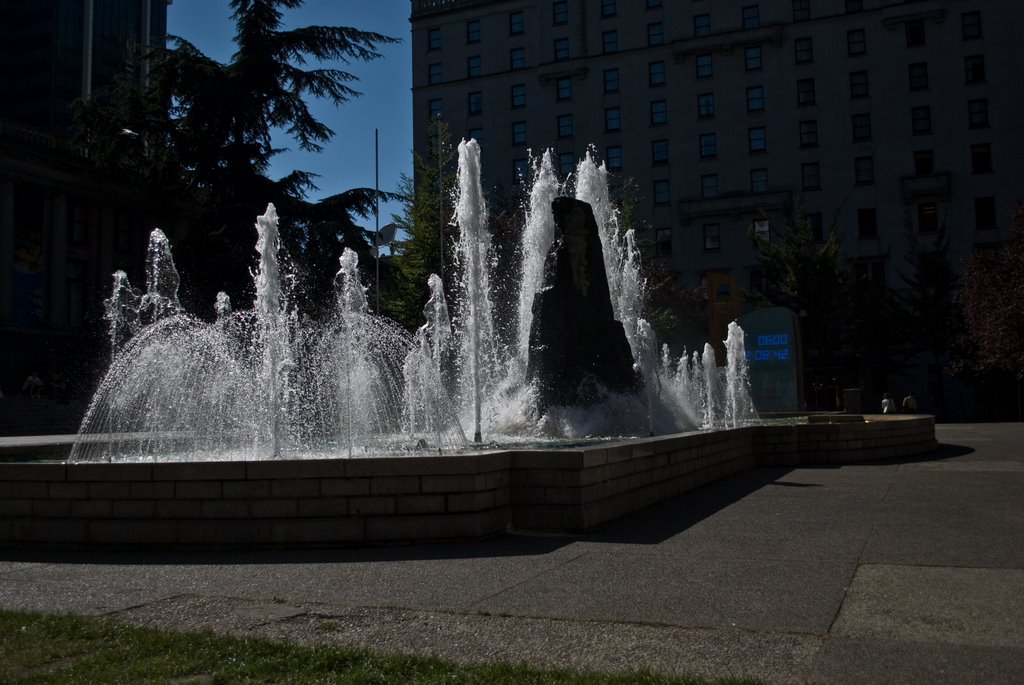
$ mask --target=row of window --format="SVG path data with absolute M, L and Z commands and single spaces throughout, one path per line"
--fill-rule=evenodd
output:
M 982 32 L 980 11 L 961 13 L 961 31 L 963 40 L 981 39 Z M 905 21 L 905 39 L 908 48 L 926 45 L 924 20 Z M 866 40 L 864 29 L 855 29 L 847 32 L 848 55 L 859 55 L 866 53 Z M 758 4 L 741 8 L 741 18 L 743 29 L 760 27 L 760 14 Z M 694 37 L 711 36 L 711 14 L 704 13 L 693 16 Z M 647 32 L 648 46 L 663 45 L 665 38 L 663 22 L 653 22 L 648 24 Z M 474 44 L 482 42 L 482 32 L 480 19 L 466 21 L 466 44 Z M 509 12 L 509 35 L 522 35 L 525 30 L 525 20 L 523 11 Z M 569 24 L 568 2 L 556 2 L 552 5 L 554 26 Z M 618 34 L 616 29 L 602 32 L 602 48 L 605 53 L 618 51 Z M 435 26 L 427 31 L 427 50 L 440 50 L 442 46 L 441 29 Z M 568 38 L 558 38 L 556 42 L 555 59 L 568 59 Z M 809 3 L 799 8 L 794 1 L 794 20 L 799 21 L 810 17 Z M 797 46 L 797 61 L 809 61 L 809 56 L 800 54 L 804 51 Z M 801 38 L 796 42 L 805 44 L 809 48 L 810 38 Z M 602 17 L 616 16 L 616 11 L 606 14 L 602 5 Z M 648 7 L 655 6 L 650 4 L 653 0 L 648 0 Z
M 967 102 L 968 126 L 972 129 L 989 127 L 989 112 L 987 99 L 972 99 Z M 910 111 L 911 131 L 914 135 L 926 135 L 932 132 L 931 106 L 913 106 Z M 852 140 L 858 143 L 872 140 L 871 113 L 854 113 L 851 117 Z M 818 123 L 816 119 L 798 121 L 800 147 L 816 147 L 818 143 Z M 649 123 L 655 127 L 668 124 L 668 106 L 665 100 L 650 101 L 649 110 Z M 697 95 L 697 114 L 699 119 L 708 119 L 715 116 L 715 93 L 703 93 Z M 765 107 L 765 96 L 763 86 L 747 87 L 747 111 L 752 112 L 762 111 Z M 623 130 L 622 112 L 620 107 L 609 107 L 604 109 L 605 133 Z M 748 128 L 751 152 L 763 152 L 767 149 L 765 127 Z M 574 135 L 573 114 L 557 115 L 558 138 L 566 138 Z M 476 91 L 468 94 L 467 107 L 469 114 L 476 115 L 483 111 L 483 92 Z M 525 84 L 515 84 L 511 90 L 511 99 L 513 108 L 525 107 Z M 438 98 L 430 101 L 430 117 L 442 116 L 442 100 Z M 571 81 L 564 78 L 564 84 L 559 84 L 559 99 L 571 97 Z M 701 135 L 702 140 L 706 137 L 713 141 L 714 133 Z M 810 95 L 813 99 L 813 79 L 811 79 Z M 517 122 L 523 126 L 523 136 L 525 140 L 525 122 Z M 809 92 L 798 88 L 798 94 Z M 706 149 L 702 143 L 701 150 Z
M 979 231 L 990 230 L 996 228 L 996 202 L 994 197 L 974 197 L 973 205 L 975 229 Z M 878 239 L 878 224 L 877 209 L 873 207 L 857 208 L 857 229 L 858 239 L 869 240 Z M 918 233 L 936 233 L 939 228 L 939 215 L 937 202 L 921 202 L 916 207 Z M 721 224 L 717 222 L 702 223 L 703 250 L 707 252 L 718 252 L 721 248 Z M 655 240 L 660 254 L 671 254 L 671 228 L 658 228 L 655 233 Z M 822 215 L 818 213 L 808 213 L 803 217 L 811 230 L 816 242 L 823 241 Z M 750 227 L 764 239 L 770 239 L 771 225 L 768 220 L 756 220 Z M 870 268 L 858 270 L 857 276 L 861 278 L 866 277 L 876 281 L 882 276 Z

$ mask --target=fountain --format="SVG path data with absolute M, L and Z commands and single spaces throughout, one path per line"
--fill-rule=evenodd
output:
M 718 368 L 712 349 L 673 361 L 665 348 L 659 364 L 656 334 L 642 317 L 644 287 L 633 230 L 622 231 L 608 192 L 606 169 L 589 152 L 579 165 L 571 188 L 558 183 L 548 152 L 533 161 L 533 182 L 523 235 L 521 278 L 513 312 L 498 312 L 491 286 L 494 259 L 480 179 L 480 147 L 472 139 L 459 145 L 457 281 L 450 311 L 441 278 L 431 275 L 424 325 L 413 335 L 368 310 L 355 252 L 345 250 L 335 281 L 337 307 L 326 321 L 308 322 L 290 296 L 273 204 L 257 220 L 255 300 L 252 310 L 235 310 L 226 294 L 218 294 L 213 324 L 184 312 L 177 298 L 179 278 L 167 239 L 157 228 L 150 238 L 145 294 L 132 288 L 123 272 L 117 272 L 107 308 L 112 350 L 112 365 L 90 404 L 69 462 L 261 460 L 458 453 L 477 443 L 519 445 L 541 441 L 666 434 L 697 428 L 737 427 L 755 415 L 747 387 L 742 330 L 730 325 L 726 367 Z M 497 331 L 495 320 L 515 316 L 515 324 Z

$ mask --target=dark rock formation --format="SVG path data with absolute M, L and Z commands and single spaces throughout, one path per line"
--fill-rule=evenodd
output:
M 538 408 L 541 413 L 550 405 L 570 405 L 585 406 L 597 400 L 598 386 L 618 392 L 636 391 L 643 385 L 640 376 L 634 371 L 631 351 L 622 324 L 614 319 L 598 229 L 591 207 L 586 203 L 570 198 L 557 198 L 552 204 L 556 226 L 556 240 L 546 258 L 544 288 L 535 296 L 529 344 L 528 376 L 538 387 Z

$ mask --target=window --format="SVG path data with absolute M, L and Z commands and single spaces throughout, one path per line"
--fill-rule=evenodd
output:
M 528 177 L 528 160 L 523 158 L 513 160 L 513 182 L 524 182 Z
M 568 23 L 568 2 L 564 1 L 558 1 L 553 3 L 553 25 L 559 25 Z
M 818 129 L 816 120 L 799 121 L 799 134 L 801 147 L 816 147 L 818 144 Z
M 668 148 L 668 140 L 660 140 L 652 141 L 652 163 L 662 163 L 667 162 L 669 153 Z
M 793 0 L 792 5 L 793 21 L 802 21 L 810 18 L 810 0 Z
M 938 231 L 937 210 L 937 205 L 932 201 L 927 203 L 921 203 L 917 205 L 918 225 L 918 229 L 920 233 L 932 233 Z
M 618 35 L 616 30 L 612 30 L 610 31 L 606 31 L 602 33 L 602 41 L 603 51 L 605 54 L 610 53 L 615 53 L 618 49 Z
M 564 100 L 571 99 L 572 95 L 572 82 L 571 78 L 559 78 L 556 82 L 556 91 L 558 100 Z
M 993 171 L 991 152 L 991 145 L 986 143 L 984 144 L 975 144 L 971 145 L 971 165 L 972 173 L 988 173 Z
M 703 225 L 703 242 L 705 251 L 718 251 L 720 248 L 720 224 L 716 223 L 708 223 Z
M 741 11 L 742 15 L 742 26 L 746 29 L 760 27 L 759 14 L 759 6 L 755 5 L 743 7 Z
M 605 127 L 606 131 L 616 131 L 621 130 L 621 111 L 619 107 L 605 108 Z
M 746 47 L 744 52 L 745 64 L 745 68 L 747 71 L 760 70 L 762 67 L 762 51 L 760 46 Z
M 700 14 L 694 16 L 693 20 L 694 28 L 694 35 L 698 37 L 710 35 L 711 33 L 710 14 Z
M 965 57 L 965 71 L 967 83 L 981 83 L 985 81 L 985 72 L 984 59 L 983 55 L 974 55 Z
M 607 168 L 610 170 L 620 170 L 622 167 L 622 150 L 621 146 L 609 146 L 606 151 L 605 159 Z
M 525 48 L 514 48 L 510 50 L 510 66 L 511 70 L 520 70 L 525 68 Z
M 525 84 L 513 84 L 510 89 L 511 108 L 521 108 L 526 106 L 526 93 Z
M 912 108 L 911 112 L 912 122 L 912 133 L 917 135 L 931 133 L 930 106 L 920 106 Z
M 853 270 L 855 278 L 859 281 L 873 284 L 881 288 L 885 287 L 885 257 L 881 258 L 860 258 L 855 261 L 853 265 Z
M 845 13 L 852 13 L 859 12 L 863 10 L 863 0 L 845 0 Z
M 718 197 L 718 178 L 717 174 L 707 174 L 701 176 L 701 197 L 706 199 Z
M 874 183 L 873 162 L 873 157 L 868 156 L 866 157 L 859 157 L 854 159 L 855 185 L 868 185 Z
M 610 68 L 603 71 L 604 92 L 607 93 L 618 92 L 620 87 L 619 74 L 619 70 L 616 68 Z
M 857 213 L 858 239 L 872 239 L 878 237 L 877 226 L 877 212 L 875 208 L 858 208 Z
M 522 11 L 517 11 L 509 13 L 509 31 L 510 35 L 516 35 L 524 33 L 524 15 Z
M 794 43 L 795 51 L 795 62 L 798 64 L 812 62 L 813 60 L 813 51 L 812 38 L 808 37 L 804 37 L 802 38 L 797 38 Z
M 698 118 L 704 118 L 713 117 L 715 114 L 715 101 L 713 93 L 705 93 L 697 95 L 698 105 Z
M 667 104 L 665 100 L 651 101 L 650 108 L 650 121 L 652 125 L 659 125 L 667 123 Z
M 810 229 L 813 241 L 819 243 L 823 241 L 823 224 L 822 215 L 820 212 L 806 213 L 803 219 Z
M 482 111 L 482 93 L 478 91 L 479 92 L 472 92 L 468 94 L 468 114 L 480 114 Z
M 525 121 L 518 121 L 512 123 L 512 144 L 517 145 L 526 144 L 527 140 L 527 125 Z
M 858 71 L 849 73 L 850 93 L 850 98 L 855 99 L 868 97 L 869 93 L 868 73 L 865 71 Z
M 655 238 L 656 254 L 663 256 L 672 255 L 672 234 L 670 228 L 657 228 L 655 231 Z
M 969 40 L 980 39 L 982 36 L 982 29 L 981 25 L 980 12 L 966 12 L 961 14 L 962 34 L 963 41 Z
M 479 19 L 466 22 L 466 39 L 467 43 L 472 43 L 479 42 L 481 38 L 481 27 Z
M 560 175 L 565 176 L 572 174 L 575 170 L 575 158 L 573 152 L 564 152 L 559 154 L 559 171 Z
M 432 28 L 428 30 L 428 50 L 437 50 L 441 49 L 441 32 L 440 28 Z
M 665 64 L 663 61 L 649 62 L 649 86 L 660 86 L 664 85 L 666 81 L 665 72 Z
M 984 128 L 989 126 L 989 121 L 987 99 L 977 99 L 968 101 L 969 128 Z
M 471 56 L 467 58 L 467 77 L 472 78 L 481 76 L 481 57 L 477 55 L 478 56 Z
M 862 29 L 855 29 L 847 32 L 847 39 L 848 55 L 852 56 L 866 54 L 866 42 L 865 31 Z
M 715 133 L 708 133 L 699 135 L 699 151 L 700 157 L 704 159 L 713 158 L 717 155 L 717 142 Z
M 696 57 L 695 61 L 697 78 L 708 78 L 713 75 L 712 58 L 712 54 L 701 54 Z
M 909 84 L 910 90 L 924 90 L 928 88 L 928 74 L 927 63 L 913 63 L 908 66 Z
M 798 105 L 811 105 L 815 103 L 815 83 L 813 78 L 809 79 L 801 79 L 797 81 L 797 97 Z
M 768 176 L 767 169 L 760 168 L 750 170 L 750 188 L 752 193 L 766 193 L 768 190 Z
M 763 111 L 765 108 L 765 99 L 763 86 L 753 86 L 747 88 L 746 92 L 747 108 L 747 112 Z
M 429 100 L 429 118 L 440 118 L 442 115 L 443 106 L 442 105 L 442 99 L 438 98 Z
M 979 197 L 974 199 L 974 206 L 976 229 L 981 230 L 996 228 L 995 197 Z
M 466 138 L 468 140 L 476 140 L 479 144 L 483 145 L 483 133 L 482 128 L 469 128 Z
M 933 150 L 929 149 L 925 150 L 919 150 L 914 152 L 914 164 L 916 176 L 926 176 L 931 175 L 934 171 L 934 159 Z
M 559 61 L 569 59 L 570 55 L 569 39 L 564 37 L 562 38 L 555 39 L 554 44 L 554 60 Z
M 806 190 L 820 189 L 820 171 L 818 163 L 802 163 L 801 168 L 802 188 Z
M 871 119 L 870 113 L 853 114 L 851 118 L 852 124 L 852 140 L 856 142 L 870 141 L 872 136 Z
M 659 205 L 665 205 L 670 203 L 670 190 L 669 181 L 663 179 L 661 180 L 655 180 L 653 183 L 654 204 Z
M 558 135 L 560 138 L 571 137 L 573 134 L 573 118 L 571 114 L 566 114 L 557 116 L 557 123 Z
M 617 11 L 617 4 L 616 0 L 601 0 L 601 17 L 611 17 L 616 15 Z
M 442 77 L 441 64 L 438 63 L 428 65 L 428 80 L 430 85 L 442 83 Z
M 765 219 L 759 219 L 752 222 L 752 228 L 754 233 L 762 239 L 769 242 L 771 238 L 771 225 L 769 220 Z
M 767 148 L 766 137 L 766 129 L 763 127 L 748 128 L 748 151 L 752 153 L 765 152 Z
M 915 47 L 925 45 L 925 35 L 924 24 L 922 20 L 915 20 L 905 22 L 905 35 L 907 47 Z
M 653 46 L 662 45 L 664 42 L 664 31 L 663 24 L 659 22 L 648 24 L 647 30 L 648 38 L 648 45 Z

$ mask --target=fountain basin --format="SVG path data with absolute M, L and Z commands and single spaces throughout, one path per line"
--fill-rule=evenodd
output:
M 720 431 L 694 432 L 569 449 L 478 452 L 453 456 L 174 463 L 0 463 L 0 547 L 154 547 L 165 548 L 313 547 L 478 539 L 509 531 L 574 534 L 754 466 L 795 466 L 820 463 L 836 464 L 925 454 L 936 446 L 933 417 L 927 415 L 843 417 L 817 417 L 804 424 L 765 424 Z

